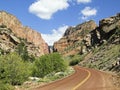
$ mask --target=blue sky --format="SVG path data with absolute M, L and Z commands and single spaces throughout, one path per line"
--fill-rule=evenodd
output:
M 120 12 L 120 0 L 0 0 L 0 10 L 3 10 L 8 12 L 16 16 L 21 22 L 24 26 L 28 26 L 37 31 L 41 33 L 45 41 L 50 45 L 51 45 L 61 37 L 65 31 L 68 26 L 74 26 L 88 20 L 89 20 L 93 19 L 98 25 L 99 19 L 100 21 L 103 17 L 104 18 L 115 15 L 116 13 Z

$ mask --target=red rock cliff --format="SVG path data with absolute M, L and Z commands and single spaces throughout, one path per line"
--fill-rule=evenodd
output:
M 74 27 L 69 27 L 66 31 L 63 37 L 58 41 L 54 43 L 54 50 L 58 52 L 59 52 L 64 55 L 68 55 L 83 54 L 89 52 L 94 48 L 96 48 L 100 46 L 105 43 L 110 43 L 119 44 L 120 42 L 120 13 L 119 13 L 114 16 L 100 20 L 99 25 L 99 26 L 96 25 L 94 21 L 92 21 L 92 20 L 78 25 Z
M 41 34 L 35 31 L 28 27 L 23 26 L 19 20 L 14 16 L 6 12 L 2 11 L 0 11 L 0 25 L 5 25 L 12 30 L 12 32 L 16 34 L 16 36 L 26 39 L 27 39 L 28 42 L 32 42 L 35 46 L 39 48 L 39 54 L 38 52 L 37 56 L 45 55 L 44 54 L 48 53 L 48 46 L 41 36 Z
M 76 54 L 81 52 L 81 48 L 82 50 L 82 52 L 86 52 L 86 48 L 87 50 L 86 45 L 87 46 L 90 46 L 91 42 L 90 41 L 91 37 L 89 33 L 90 32 L 96 28 L 97 26 L 95 22 L 91 20 L 91 21 L 86 22 L 78 25 L 75 27 L 69 27 L 66 31 L 63 37 L 58 41 L 54 43 L 54 50 L 55 50 L 65 55 L 71 55 Z M 85 42 L 84 43 L 86 46 L 83 46 L 82 44 L 84 39 Z

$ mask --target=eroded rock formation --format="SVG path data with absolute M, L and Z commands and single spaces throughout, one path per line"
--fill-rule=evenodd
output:
M 119 34 L 120 32 L 116 30 L 119 30 L 120 26 L 120 14 L 116 14 L 118 15 L 112 16 L 112 17 L 100 20 L 99 25 L 98 27 L 94 21 L 92 21 L 92 20 L 76 26 L 77 27 L 69 27 L 66 31 L 63 37 L 58 41 L 54 43 L 54 50 L 59 52 L 63 54 L 64 55 L 72 55 L 80 53 L 81 54 L 87 52 L 88 52 L 92 49 L 90 48 L 94 48 L 102 44 L 107 41 L 111 41 L 109 40 L 112 39 L 112 42 L 120 43 L 120 36 Z M 116 34 L 118 35 L 113 35 Z
M 82 24 L 80 24 L 75 27 L 69 27 L 66 31 L 64 35 L 59 41 L 54 43 L 54 50 L 65 54 L 72 55 L 70 54 L 83 53 L 85 52 L 90 49 L 86 48 L 87 47 L 89 47 L 91 43 L 91 39 L 90 41 L 91 37 L 90 32 L 96 28 L 97 26 L 95 22 L 91 20 L 91 21 L 86 22 Z
M 0 11 L 0 25 L 5 25 L 7 29 L 8 28 L 10 30 L 18 37 L 26 39 L 28 43 L 29 42 L 32 43 L 34 46 L 35 47 L 39 48 L 37 49 L 38 51 L 36 54 L 36 56 L 38 56 L 48 53 L 48 46 L 45 42 L 41 36 L 41 34 L 35 31 L 28 27 L 22 25 L 20 21 L 14 16 L 6 12 L 2 11 Z M 14 35 L 13 37 L 12 35 L 11 37 L 15 39 Z

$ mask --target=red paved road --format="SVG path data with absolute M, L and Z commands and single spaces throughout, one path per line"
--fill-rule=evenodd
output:
M 72 75 L 64 79 L 56 81 L 52 83 L 39 87 L 33 90 L 120 90 L 120 89 L 115 89 L 110 81 L 110 75 L 99 71 L 90 69 L 82 68 L 78 66 L 75 66 L 74 68 L 76 72 Z

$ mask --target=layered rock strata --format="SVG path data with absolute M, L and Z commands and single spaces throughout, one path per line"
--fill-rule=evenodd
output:
M 27 40 L 27 42 L 29 42 L 33 44 L 34 44 L 34 46 L 38 48 L 38 54 L 37 52 L 36 56 L 40 56 L 45 54 L 48 53 L 48 46 L 41 36 L 41 34 L 35 31 L 28 27 L 22 25 L 20 21 L 14 16 L 13 15 L 8 13 L 4 11 L 0 11 L 0 23 L 1 27 L 2 25 L 7 27 L 9 29 L 18 37 L 23 38 Z

